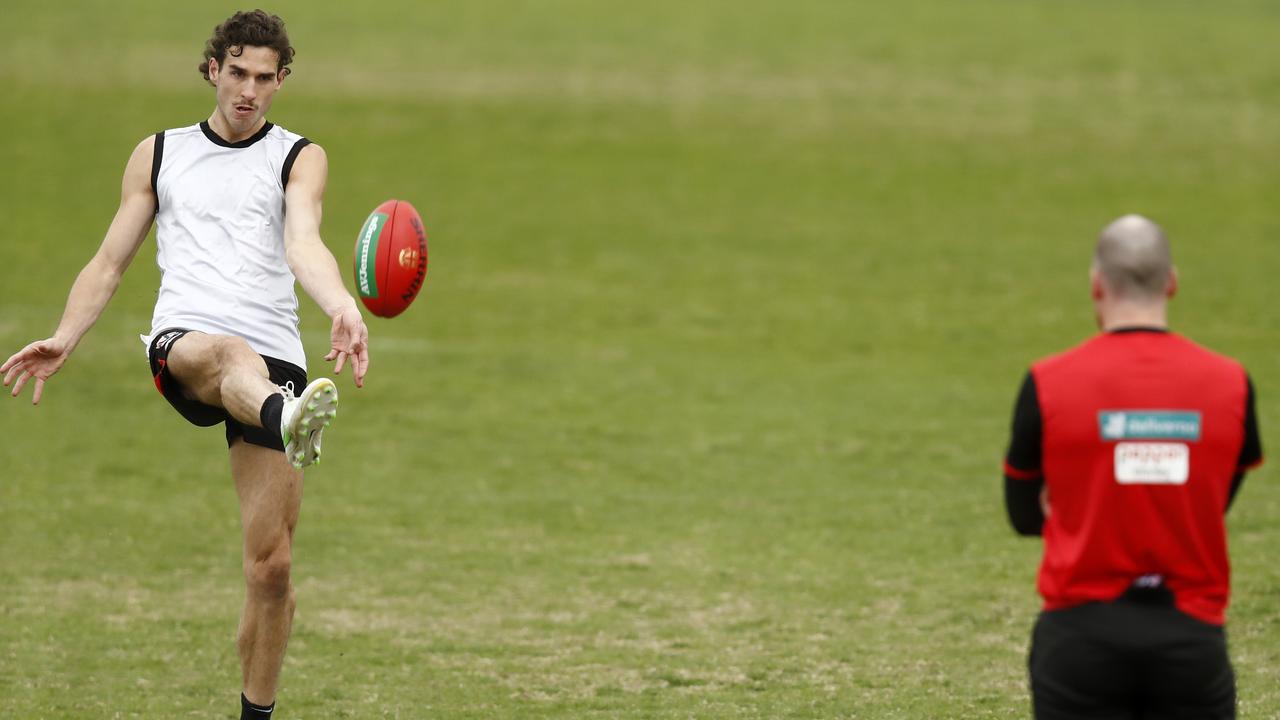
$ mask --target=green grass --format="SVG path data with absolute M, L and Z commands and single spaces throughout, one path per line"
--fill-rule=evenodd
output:
M 1116 214 L 1144 211 L 1171 231 L 1183 281 L 1174 326 L 1248 364 L 1259 388 L 1265 446 L 1276 447 L 1280 377 L 1275 190 L 1280 184 L 1277 9 L 1266 2 L 976 2 L 607 3 L 552 0 L 517 3 L 281 3 L 299 58 L 271 118 L 326 146 L 331 165 L 324 234 L 344 267 L 363 216 L 386 197 L 411 198 L 429 224 L 432 263 L 423 297 L 400 319 L 371 321 L 373 364 L 365 390 L 348 389 L 321 466 L 309 472 L 294 569 L 301 600 L 279 701 L 284 718 L 1003 718 L 1027 715 L 1024 664 L 1039 543 L 1015 539 L 1003 519 L 997 473 L 1014 393 L 1025 365 L 1092 332 L 1084 275 L 1093 233 Z M 37 407 L 0 402 L 0 717 L 233 717 L 239 673 L 233 640 L 241 593 L 235 501 L 219 433 L 186 426 L 150 388 L 137 333 L 147 330 L 156 279 L 150 240 L 103 318 Z M 17 3 L 0 8 L 0 21 L 23 24 L 0 48 L 0 218 L 0 356 L 52 331 L 73 276 L 93 252 L 113 212 L 127 152 L 144 135 L 206 118 L 213 98 L 193 70 L 208 30 L 233 9 L 133 2 Z M 1280 537 L 1280 496 L 1266 467 L 1252 476 L 1231 517 L 1236 592 L 1229 626 L 1244 719 L 1280 715 L 1274 669 L 1280 661 L 1280 571 L 1269 561 Z M 328 323 L 305 298 L 304 331 L 314 373 L 320 371 Z

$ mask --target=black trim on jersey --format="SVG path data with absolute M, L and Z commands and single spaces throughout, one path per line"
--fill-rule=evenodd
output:
M 1124 326 L 1105 331 L 1109 334 L 1126 334 L 1140 332 L 1148 332 L 1164 334 L 1170 333 L 1168 328 L 1156 326 Z
M 158 211 L 158 176 L 161 166 L 165 134 L 164 130 L 155 134 L 151 175 L 151 184 L 153 191 L 157 196 L 157 213 Z
M 287 187 L 292 168 L 297 157 L 303 148 L 312 142 L 304 137 L 296 141 L 286 156 L 281 173 L 282 189 Z
M 233 143 L 227 141 L 217 134 L 209 125 L 207 121 L 202 121 L 199 125 L 201 130 L 208 140 L 222 147 L 239 149 L 248 147 L 254 144 L 266 136 L 274 126 L 269 122 L 265 122 L 262 128 L 252 136 L 243 140 Z

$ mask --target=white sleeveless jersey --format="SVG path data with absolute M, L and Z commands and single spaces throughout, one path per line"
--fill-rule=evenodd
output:
M 185 328 L 209 333 L 239 336 L 260 354 L 288 362 L 305 370 L 305 355 L 299 334 L 295 278 L 286 261 L 284 242 L 284 191 L 294 160 L 309 140 L 270 123 L 246 140 L 229 144 L 204 123 L 156 134 L 151 181 L 159 203 L 156 221 L 157 259 L 162 279 L 151 325 L 151 336 L 167 328 Z

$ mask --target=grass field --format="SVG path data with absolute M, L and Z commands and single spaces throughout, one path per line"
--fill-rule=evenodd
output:
M 300 603 L 279 699 L 282 718 L 1002 718 L 1028 716 L 1024 666 L 1040 543 L 1015 539 L 1003 516 L 998 473 L 1014 392 L 1027 363 L 1093 332 L 1085 282 L 1092 237 L 1112 217 L 1135 210 L 1159 219 L 1172 235 L 1183 287 L 1172 314 L 1176 329 L 1246 362 L 1259 389 L 1264 446 L 1280 448 L 1280 283 L 1278 10 L 1273 2 L 938 0 L 867 2 L 375 2 L 358 5 L 290 0 L 271 7 L 287 19 L 299 56 L 270 118 L 323 144 L 331 157 L 324 235 L 345 268 L 363 216 L 388 196 L 413 200 L 431 232 L 431 270 L 418 304 L 395 321 L 370 320 L 372 366 L 365 390 L 342 380 L 343 413 L 326 439 L 325 463 L 310 472 L 295 556 Z M 221 433 L 188 427 L 152 390 L 137 333 L 147 331 L 157 278 L 149 240 L 107 312 L 34 410 L 24 400 L 0 404 L 0 718 L 234 718 L 239 677 L 233 638 L 241 599 L 239 531 Z M 71 282 L 107 228 L 128 150 L 145 135 L 207 118 L 214 98 L 194 71 L 205 38 L 233 5 L 8 0 L 0 8 L 0 168 L 0 357 L 53 330 Z M 1230 518 L 1236 583 L 1229 628 L 1244 718 L 1280 718 L 1279 491 L 1267 466 L 1251 477 Z M 328 323 L 305 298 L 304 333 L 314 375 L 321 370 Z

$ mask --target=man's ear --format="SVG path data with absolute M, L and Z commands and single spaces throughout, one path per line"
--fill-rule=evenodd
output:
M 1171 299 L 1176 295 L 1178 288 L 1178 276 L 1176 267 L 1171 267 L 1165 291 L 1165 297 Z
M 1100 273 L 1096 267 L 1090 268 L 1090 293 L 1092 300 L 1097 301 L 1102 300 L 1104 293 L 1104 289 Z
M 210 58 L 208 62 L 208 77 L 210 82 L 216 84 L 219 71 L 219 66 L 216 58 Z

